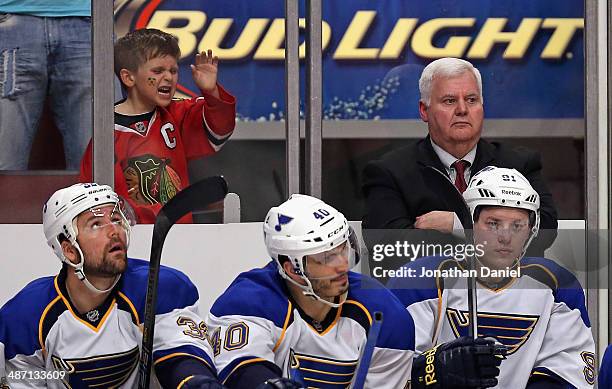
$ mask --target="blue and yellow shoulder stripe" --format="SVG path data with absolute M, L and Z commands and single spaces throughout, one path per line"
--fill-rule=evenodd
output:
M 0 309 L 0 342 L 4 344 L 4 355 L 7 360 L 18 354 L 30 355 L 43 348 L 40 337 L 42 320 L 50 310 L 61 302 L 54 285 L 54 277 L 44 277 L 31 282 Z
M 278 273 L 276 262 L 270 262 L 265 267 L 251 270 L 240 274 L 215 302 L 211 309 L 211 313 L 217 317 L 232 315 L 259 317 L 271 321 L 279 328 L 283 328 L 287 325 L 286 321 L 289 315 L 290 305 L 284 279 Z
M 178 270 L 162 265 L 160 269 L 159 278 L 157 304 L 156 314 L 162 314 L 170 312 L 176 309 L 184 308 L 195 304 L 199 298 L 198 290 L 189 278 L 185 274 Z M 144 317 L 144 312 L 148 275 L 148 261 L 129 258 L 127 269 L 122 276 L 120 290 L 133 304 L 139 317 Z

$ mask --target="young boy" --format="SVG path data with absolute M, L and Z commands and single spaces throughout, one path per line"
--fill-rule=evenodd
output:
M 135 211 L 139 223 L 153 223 L 162 205 L 189 184 L 187 161 L 217 152 L 231 135 L 235 125 L 235 98 L 217 83 L 218 60 L 211 51 L 196 54 L 195 65 L 191 65 L 192 75 L 195 83 L 202 93 L 201 97 L 185 100 L 173 99 L 178 79 L 178 61 L 180 54 L 177 37 L 156 29 L 141 29 L 129 33 L 117 41 L 114 48 L 115 72 L 127 90 L 127 98 L 115 105 L 115 191 L 127 200 Z M 92 146 L 91 141 L 81 163 L 80 182 L 92 182 Z M 182 222 L 191 222 L 191 216 L 181 219 Z

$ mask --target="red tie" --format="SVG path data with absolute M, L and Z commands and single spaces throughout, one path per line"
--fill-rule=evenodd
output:
M 462 193 L 466 190 L 467 186 L 464 176 L 465 169 L 470 166 L 470 162 L 463 160 L 457 160 L 451 165 L 455 170 L 456 174 L 455 183 L 456 188 Z

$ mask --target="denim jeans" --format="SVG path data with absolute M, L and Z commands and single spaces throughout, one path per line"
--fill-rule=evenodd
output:
M 0 13 L 0 170 L 23 170 L 27 168 L 32 143 L 37 130 L 45 101 L 48 96 L 53 119 L 63 138 L 67 169 L 78 170 L 81 158 L 91 136 L 92 121 L 91 92 L 91 19 L 87 17 L 39 17 L 27 15 Z

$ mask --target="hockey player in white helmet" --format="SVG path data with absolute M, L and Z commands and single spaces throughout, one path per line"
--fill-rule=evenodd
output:
M 480 281 L 494 288 L 500 283 L 504 283 L 504 276 L 512 273 L 518 266 L 530 243 L 538 234 L 540 222 L 539 207 L 540 203 L 538 194 L 531 186 L 528 180 L 519 172 L 514 169 L 486 167 L 475 175 L 463 195 L 474 223 L 473 236 L 474 241 L 481 244 L 481 248 L 475 258 Z
M 110 387 L 133 388 L 137 383 L 137 367 L 148 272 L 148 262 L 126 257 L 131 227 L 118 195 L 108 186 L 88 183 L 74 185 L 56 191 L 43 206 L 43 227 L 47 242 L 64 265 L 58 276 L 40 278 L 30 283 L 0 309 L 0 381 L 11 388 L 40 387 L 60 388 L 67 387 L 77 388 Z M 198 314 L 198 292 L 189 279 L 177 270 L 161 267 L 153 355 L 157 379 L 164 388 L 176 387 L 219 388 L 209 346 L 193 329 L 204 323 Z
M 107 293 L 116 285 L 127 265 L 127 251 L 131 226 L 135 223 L 133 218 L 127 219 L 126 214 L 131 216 L 131 212 L 124 212 L 123 204 L 109 186 L 88 183 L 74 185 L 56 192 L 52 195 L 43 207 L 43 229 L 48 244 L 63 263 L 73 269 L 76 276 L 94 295 Z M 107 243 L 98 238 L 110 229 L 111 237 Z M 95 280 L 93 284 L 88 278 L 88 273 Z M 81 233 L 81 245 L 77 237 Z
M 472 177 L 467 189 L 463 194 L 473 220 L 473 256 L 435 257 L 420 258 L 405 267 L 423 275 L 428 270 L 436 270 L 435 276 L 424 276 L 417 280 L 393 279 L 388 284 L 413 316 L 417 330 L 417 352 L 422 352 L 437 345 L 466 338 L 470 324 L 467 296 L 467 260 L 475 261 L 477 293 L 477 339 L 493 339 L 506 347 L 506 355 L 499 368 L 498 382 L 492 382 L 486 387 L 542 389 L 569 388 L 591 388 L 595 380 L 595 364 L 594 345 L 582 286 L 571 273 L 553 261 L 545 258 L 524 257 L 527 248 L 539 230 L 539 197 L 526 178 L 515 169 L 486 167 Z M 451 387 L 475 387 L 465 383 Z M 460 251 L 456 247 L 456 253 L 466 253 L 465 249 Z M 442 384 L 431 388 L 449 387 Z
M 220 380 L 229 388 L 286 388 L 305 387 L 342 388 L 350 386 L 353 381 L 372 321 L 373 313 L 379 311 L 383 313 L 383 322 L 375 348 L 365 384 L 369 388 L 404 388 L 409 379 L 414 339 L 413 321 L 408 313 L 395 297 L 378 283 L 350 270 L 360 261 L 361 254 L 354 232 L 343 215 L 331 206 L 314 197 L 296 194 L 277 207 L 270 208 L 263 225 L 265 244 L 272 260 L 262 268 L 242 273 L 214 303 L 207 322 Z

